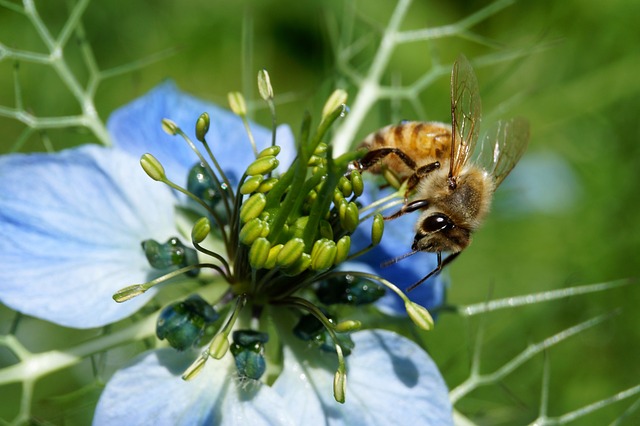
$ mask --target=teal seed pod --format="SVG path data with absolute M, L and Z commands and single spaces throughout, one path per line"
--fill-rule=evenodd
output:
M 336 256 L 334 261 L 336 266 L 346 260 L 349 254 L 350 248 L 350 242 L 351 244 L 350 236 L 346 235 L 339 239 L 336 243 Z
M 197 264 L 198 262 L 197 252 L 192 248 L 186 246 L 177 238 L 170 238 L 166 243 L 161 244 L 152 239 L 143 241 L 141 244 L 148 262 L 153 268 L 162 270 L 165 269 L 175 269 Z M 191 275 L 197 275 L 197 268 L 187 273 Z
M 261 175 L 269 173 L 275 169 L 278 166 L 279 162 L 276 157 L 272 155 L 260 157 L 248 166 L 245 172 L 248 176 Z
M 265 270 L 266 269 L 272 269 L 276 266 L 277 258 L 277 257 L 279 253 L 282 249 L 284 245 L 282 244 L 278 244 L 276 245 L 271 247 L 269 251 L 267 259 L 264 265 Z
M 250 194 L 256 191 L 260 186 L 264 179 L 263 175 L 256 175 L 247 179 L 242 185 L 239 190 L 240 194 L 246 195 Z
M 232 338 L 233 342 L 230 347 L 231 352 L 234 357 L 237 370 L 240 377 L 258 380 L 263 375 L 266 370 L 266 362 L 264 358 L 264 345 L 268 340 L 268 334 L 251 330 L 238 330 L 233 332 Z
M 244 226 L 241 229 L 239 235 L 239 241 L 247 245 L 251 245 L 257 238 L 261 237 L 263 230 L 264 226 L 264 222 L 260 219 L 256 217 L 246 222 Z
M 209 130 L 210 124 L 210 119 L 208 113 L 204 112 L 200 116 L 196 122 L 196 137 L 198 141 L 205 142 L 205 137 Z
M 270 191 L 275 185 L 277 183 L 279 179 L 274 177 L 266 179 L 262 182 L 257 190 L 257 192 L 264 193 L 266 193 Z
M 255 270 L 259 269 L 264 268 L 269 256 L 270 251 L 271 247 L 271 243 L 264 237 L 260 237 L 255 240 L 251 246 L 249 251 L 248 258 L 250 264 Z
M 382 238 L 384 230 L 384 220 L 382 215 L 379 213 L 374 216 L 372 226 L 371 237 L 372 241 L 372 245 L 375 246 L 379 244 Z
M 193 243 L 200 243 L 210 234 L 211 227 L 209 219 L 205 217 L 201 217 L 201 218 L 197 220 L 192 229 L 191 236 Z
M 311 256 L 307 253 L 302 253 L 295 263 L 287 268 L 283 270 L 284 275 L 290 276 L 294 276 L 298 275 L 306 270 L 310 267 L 311 261 Z
M 269 156 L 276 156 L 280 153 L 281 149 L 281 147 L 277 145 L 273 145 L 264 149 L 258 154 L 257 158 L 261 158 Z
M 161 163 L 152 155 L 148 153 L 144 153 L 140 159 L 140 163 L 143 169 L 148 176 L 152 179 L 156 181 L 162 181 L 166 179 L 165 171 Z
M 245 223 L 254 218 L 257 218 L 262 212 L 266 204 L 266 196 L 261 193 L 257 193 L 250 196 L 242 205 L 240 209 L 240 220 Z
M 355 231 L 359 223 L 359 210 L 357 205 L 353 202 L 349 202 L 345 210 L 344 218 L 341 223 L 343 227 L 347 232 L 351 233 Z
M 199 345 L 201 339 L 205 332 L 206 328 L 218 319 L 219 315 L 214 308 L 198 295 L 193 295 L 183 301 L 174 303 L 164 308 L 158 318 L 156 326 L 156 334 L 158 338 L 162 340 L 166 339 L 171 346 L 180 351 Z
M 361 196 L 364 190 L 364 182 L 362 178 L 362 176 L 360 172 L 356 170 L 353 170 L 350 175 L 350 181 L 352 185 L 353 194 L 357 197 Z
M 312 270 L 319 271 L 327 271 L 334 263 L 337 251 L 335 242 L 331 240 L 323 238 L 315 242 L 311 252 L 311 262 L 310 266 Z
M 286 268 L 291 266 L 298 261 L 302 255 L 304 251 L 305 246 L 304 241 L 300 238 L 294 238 L 285 243 L 284 245 L 277 255 L 276 264 L 281 267 Z

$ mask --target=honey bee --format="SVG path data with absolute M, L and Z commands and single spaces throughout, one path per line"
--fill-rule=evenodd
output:
M 452 125 L 435 122 L 420 122 L 412 121 L 386 127 L 368 136 L 360 145 L 368 152 L 352 166 L 361 171 L 368 170 L 374 173 L 388 173 L 400 182 L 406 182 L 405 203 L 399 211 L 384 218 L 390 220 L 414 211 L 420 212 L 415 228 L 415 236 L 410 252 L 386 263 L 391 264 L 418 252 L 432 252 L 437 254 L 437 267 L 406 290 L 411 291 L 453 261 L 471 243 L 471 234 L 477 229 L 488 212 L 494 192 L 519 160 L 526 149 L 529 138 L 529 125 L 527 119 L 517 118 L 498 122 L 486 133 L 477 149 L 481 117 L 481 103 L 476 76 L 467 59 L 461 54 L 454 63 L 451 75 L 451 107 Z M 446 258 L 442 258 L 442 252 L 450 253 Z

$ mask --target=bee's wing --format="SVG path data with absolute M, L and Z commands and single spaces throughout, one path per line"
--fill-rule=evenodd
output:
M 530 131 L 528 120 L 520 117 L 516 117 L 508 120 L 503 120 L 499 121 L 492 126 L 483 138 L 477 153 L 474 157 L 474 163 L 481 167 L 491 174 L 494 177 L 496 189 L 519 160 L 525 151 L 528 144 Z
M 469 160 L 478 139 L 481 116 L 481 104 L 477 79 L 471 66 L 464 55 L 459 55 L 453 66 L 451 77 L 451 103 L 452 125 L 452 136 L 450 166 L 450 179 L 458 176 L 462 168 Z

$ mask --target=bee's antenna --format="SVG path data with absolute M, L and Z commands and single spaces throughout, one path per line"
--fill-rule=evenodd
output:
M 381 267 L 387 267 L 392 265 L 400 261 L 417 253 L 418 251 L 419 250 L 414 250 L 410 252 L 409 252 L 397 257 L 390 259 L 386 261 L 381 264 Z

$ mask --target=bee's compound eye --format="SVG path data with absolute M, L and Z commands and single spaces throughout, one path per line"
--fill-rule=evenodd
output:
M 421 229 L 426 233 L 433 233 L 447 228 L 451 228 L 453 225 L 452 221 L 444 214 L 439 213 L 430 216 L 424 219 L 421 225 Z

